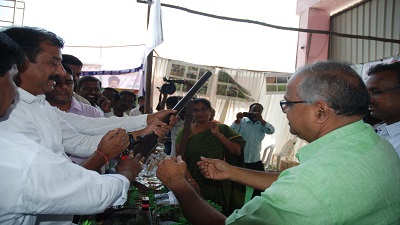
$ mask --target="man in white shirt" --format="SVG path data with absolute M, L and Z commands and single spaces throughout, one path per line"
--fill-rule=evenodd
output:
M 127 136 L 124 129 L 115 129 L 107 141 L 110 153 L 102 154 L 96 150 L 99 143 L 105 133 L 116 128 L 121 127 L 130 130 L 138 130 L 150 124 L 142 133 L 153 132 L 160 136 L 172 127 L 160 121 L 168 114 L 175 111 L 168 110 L 147 116 L 124 118 L 90 118 L 70 113 L 66 113 L 51 106 L 45 99 L 44 93 L 52 91 L 55 84 L 56 75 L 65 73 L 61 63 L 61 49 L 63 45 L 63 40 L 53 33 L 39 28 L 23 27 L 12 27 L 2 31 L 21 46 L 26 56 L 23 65 L 19 65 L 20 70 L 16 80 L 18 93 L 13 104 L 7 112 L 7 116 L 0 119 L 0 129 L 23 134 L 55 153 L 68 159 L 66 153 L 82 157 L 94 155 L 95 159 L 89 158 L 85 163 L 85 168 L 92 169 L 98 168 L 99 161 L 103 163 L 123 151 L 123 147 L 127 147 Z M 50 219 L 41 216 L 40 221 L 46 221 L 50 224 L 71 224 L 72 217 L 54 216 Z
M 371 111 L 370 115 L 375 118 L 383 120 L 384 123 L 376 127 L 377 134 L 386 139 L 393 145 L 400 158 L 400 84 L 400 62 L 396 62 L 391 64 L 379 64 L 371 68 L 368 72 L 368 78 L 366 82 L 366 85 L 370 94 L 370 101 L 369 110 Z
M 49 103 L 51 105 L 65 112 L 72 113 L 79 115 L 83 115 L 83 116 L 95 118 L 100 117 L 104 117 L 103 113 L 98 109 L 94 107 L 89 104 L 87 104 L 80 102 L 73 97 L 74 82 L 73 73 L 72 69 L 67 66 L 62 64 L 66 72 L 65 74 L 61 75 L 60 79 L 56 81 L 56 86 L 55 84 L 53 91 L 45 93 L 46 99 Z M 75 164 L 81 164 L 88 157 L 80 157 L 72 155 L 68 155 Z
M 65 158 L 31 140 L 22 134 L 4 130 L 0 130 L 0 143 L 2 147 L 0 154 L 0 188 L 3 192 L 0 196 L 0 224 L 14 224 L 35 225 L 37 214 L 90 214 L 102 212 L 111 205 L 122 205 L 127 199 L 127 191 L 130 184 L 141 170 L 139 159 L 140 155 L 133 158 L 132 154 L 116 168 L 119 174 L 101 175 L 93 171 L 87 170 L 77 165 L 71 163 Z M 4 34 L 0 32 L 0 118 L 4 117 L 16 94 L 16 89 L 13 79 L 17 73 L 16 64 L 23 61 L 23 56 L 16 44 Z
M 129 117 L 130 116 L 136 116 L 144 114 L 138 109 L 145 104 L 145 96 L 139 96 L 138 99 L 138 106 L 130 111 Z

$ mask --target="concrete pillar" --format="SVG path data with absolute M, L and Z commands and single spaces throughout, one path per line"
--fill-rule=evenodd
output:
M 307 33 L 303 32 L 299 32 L 298 39 L 298 44 L 296 64 L 296 68 L 309 64 L 316 61 L 324 60 L 328 60 L 329 35 L 323 34 Z M 308 8 L 303 11 L 300 14 L 299 26 L 300 28 L 316 30 L 329 30 L 330 22 L 330 12 L 320 9 L 312 8 Z

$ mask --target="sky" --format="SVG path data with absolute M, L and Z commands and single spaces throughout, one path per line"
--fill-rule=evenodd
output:
M 189 13 L 181 10 L 162 7 L 163 19 L 164 42 L 155 49 L 158 56 L 165 58 L 203 65 L 264 71 L 293 72 L 295 67 L 297 40 L 298 32 L 279 30 L 258 25 L 215 19 Z M 59 35 L 65 40 L 65 47 L 63 52 L 75 55 L 85 63 L 101 64 L 104 70 L 132 69 L 132 62 L 139 59 L 146 36 L 147 5 L 131 0 L 116 0 L 112 1 L 98 0 L 25 0 L 25 6 L 24 25 L 42 27 Z M 296 0 L 283 0 L 279 1 L 263 0 L 244 1 L 234 0 L 161 0 L 161 2 L 215 15 L 253 20 L 281 26 L 298 27 L 298 17 L 295 12 L 296 6 Z M 125 46 L 136 45 L 132 47 L 109 48 L 103 46 Z M 88 46 L 83 48 L 74 46 Z

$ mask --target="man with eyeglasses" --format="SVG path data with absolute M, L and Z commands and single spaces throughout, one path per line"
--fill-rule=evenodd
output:
M 283 171 L 278 178 L 270 173 L 245 169 L 229 165 L 220 160 L 203 158 L 198 163 L 203 175 L 208 178 L 216 180 L 232 180 L 265 191 L 251 200 L 227 218 L 215 210 L 197 195 L 185 178 L 186 163 L 179 157 L 175 159 L 167 158 L 160 163 L 157 172 L 158 177 L 175 195 L 179 202 L 185 216 L 193 224 L 297 224 L 400 224 L 400 196 L 397 188 L 400 184 L 400 160 L 391 144 L 386 140 L 378 136 L 362 119 L 368 113 L 369 95 L 361 77 L 347 64 L 329 61 L 314 63 L 301 68 L 290 78 L 284 98 L 280 103 L 283 111 L 288 119 L 291 133 L 309 142 L 309 144 L 301 148 L 296 155 L 301 165 Z
M 13 27 L 2 29 L 1 33 L 6 35 L 17 43 L 23 51 L 24 61 L 18 64 L 19 71 L 16 80 L 18 94 L 15 97 L 14 102 L 7 112 L 6 116 L 0 118 L 0 130 L 21 133 L 30 139 L 57 154 L 60 159 L 67 159 L 66 154 L 74 154 L 82 157 L 91 156 L 83 166 L 87 169 L 96 170 L 107 163 L 107 161 L 125 151 L 129 144 L 129 137 L 124 128 L 134 132 L 145 127 L 149 133 L 153 132 L 162 137 L 172 127 L 160 121 L 169 113 L 174 113 L 174 110 L 166 110 L 149 115 L 140 116 L 133 118 L 91 118 L 63 112 L 49 105 L 45 98 L 45 93 L 53 90 L 54 86 L 59 75 L 66 73 L 61 63 L 61 51 L 65 42 L 57 35 L 44 29 L 24 26 L 25 27 Z M 41 215 L 36 222 L 42 224 L 71 224 L 72 215 Z M 99 147 L 99 142 L 105 139 L 108 145 Z M 52 189 L 52 186 L 44 186 L 44 190 Z M 174 122 L 172 116 L 171 122 Z M 22 155 L 19 157 L 27 157 Z
M 71 68 L 70 68 L 64 64 L 62 64 L 66 72 L 65 74 L 61 74 L 59 79 L 57 79 L 53 90 L 45 93 L 46 99 L 52 107 L 56 107 L 62 111 L 75 114 L 93 118 L 104 117 L 103 113 L 96 108 L 90 105 L 80 102 L 74 98 L 74 91 L 73 93 L 74 85 L 73 72 Z M 89 157 L 81 157 L 69 154 L 70 159 L 75 163 L 79 165 Z
M 127 199 L 127 193 L 130 185 L 141 170 L 140 154 L 133 159 L 129 157 L 117 167 L 118 174 L 102 175 L 73 164 L 66 159 L 56 154 L 49 149 L 30 139 L 21 133 L 12 131 L 8 129 L 0 129 L 0 143 L 1 147 L 0 156 L 0 188 L 2 193 L 0 197 L 0 224 L 5 225 L 15 224 L 24 225 L 38 224 L 37 217 L 41 214 L 50 214 L 54 217 L 58 214 L 92 214 L 102 212 L 111 205 L 122 205 Z M 9 119 L 6 111 L 11 107 L 14 97 L 18 93 L 13 81 L 17 76 L 18 70 L 16 66 L 24 61 L 24 56 L 17 45 L 6 35 L 0 32 L 0 113 L 1 123 Z M 104 145 L 105 139 L 99 145 Z
M 68 67 L 72 70 L 73 80 L 74 81 L 73 96 L 77 101 L 90 105 L 90 102 L 81 96 L 76 93 L 77 83 L 81 75 L 81 72 L 83 65 L 82 61 L 78 58 L 72 55 L 68 54 L 62 54 L 62 64 Z
M 368 77 L 366 83 L 366 85 L 370 95 L 370 99 L 369 110 L 371 111 L 370 115 L 375 118 L 383 120 L 384 123 L 376 127 L 377 134 L 386 139 L 394 146 L 398 155 L 400 156 L 400 62 L 396 62 L 391 64 L 379 64 L 371 68 L 368 72 Z
M 63 66 L 66 72 L 65 74 L 61 75 L 59 80 L 56 80 L 56 84 L 51 92 L 45 92 L 46 99 L 52 106 L 56 107 L 65 112 L 74 113 L 78 115 L 81 115 L 94 118 L 99 117 L 103 117 L 102 113 L 96 108 L 90 105 L 82 103 L 76 100 L 73 96 L 74 82 L 72 69 L 67 66 L 64 63 Z

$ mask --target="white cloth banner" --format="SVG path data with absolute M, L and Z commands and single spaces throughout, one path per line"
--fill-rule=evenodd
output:
M 148 28 L 144 54 L 143 63 L 143 70 L 146 70 L 146 65 L 147 57 L 151 51 L 153 51 L 155 47 L 156 47 L 162 43 L 163 43 L 162 17 L 161 7 L 160 0 L 155 0 L 151 2 L 151 4 Z M 145 95 L 146 77 L 146 71 L 142 75 L 141 83 L 140 84 L 139 95 L 141 96 Z
M 163 43 L 163 39 L 162 20 L 162 16 L 160 0 L 154 0 L 152 3 L 150 10 L 149 22 L 148 26 L 146 42 L 145 47 L 145 60 L 150 52 L 157 46 Z
M 141 75 L 141 69 L 139 72 L 129 73 L 130 74 L 116 75 L 94 75 L 94 77 L 98 78 L 102 83 L 102 88 L 108 87 L 120 89 L 126 89 L 139 90 Z

